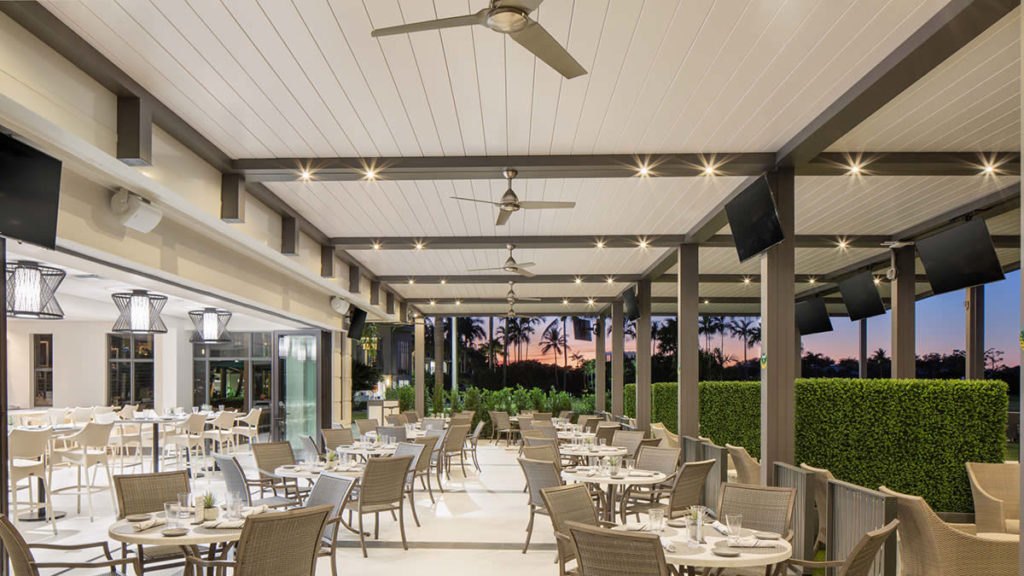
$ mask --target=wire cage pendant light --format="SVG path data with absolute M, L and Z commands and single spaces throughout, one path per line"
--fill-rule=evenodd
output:
M 111 295 L 119 311 L 119 317 L 111 330 L 115 333 L 142 334 L 162 334 L 168 331 L 160 315 L 167 301 L 167 297 L 150 293 L 145 290 L 135 290 L 130 293 L 118 293 Z
M 9 262 L 6 267 L 6 311 L 8 316 L 14 318 L 49 319 L 62 319 L 65 315 L 56 298 L 56 291 L 66 276 L 65 271 L 52 267 L 29 261 Z
M 194 343 L 203 343 L 210 344 L 231 342 L 231 337 L 227 329 L 227 325 L 232 316 L 231 312 L 209 308 L 201 310 L 190 311 L 188 314 L 195 328 L 194 332 L 189 342 Z

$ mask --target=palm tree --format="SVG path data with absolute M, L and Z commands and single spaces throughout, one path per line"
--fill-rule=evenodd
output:
M 566 351 L 568 347 L 565 336 L 558 324 L 558 318 L 556 318 L 545 328 L 540 342 L 540 346 L 542 353 L 552 352 L 554 357 L 555 365 L 558 366 L 558 355 Z M 556 384 L 557 382 L 557 372 L 556 374 Z
M 705 315 L 699 317 L 698 334 L 705 336 L 705 350 L 710 352 L 710 338 L 718 332 L 718 325 L 716 322 L 716 317 Z
M 717 331 L 720 335 L 721 339 L 721 346 L 720 348 L 724 355 L 724 340 L 727 330 L 727 321 L 725 316 L 716 316 L 714 317 L 717 327 Z
M 745 366 L 748 360 L 747 349 L 752 348 L 753 344 L 750 340 L 755 324 L 755 320 L 745 317 L 732 320 L 727 327 L 731 336 L 735 337 L 741 340 L 744 346 L 744 355 L 743 360 Z
M 578 368 L 582 368 L 584 364 L 585 360 L 584 356 L 578 352 L 574 352 L 571 357 L 576 364 Z

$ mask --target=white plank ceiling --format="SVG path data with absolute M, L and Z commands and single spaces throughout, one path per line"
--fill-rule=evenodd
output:
M 51 11 L 232 157 L 527 154 L 775 151 L 940 9 L 945 0 L 820 2 L 816 0 L 678 1 L 672 0 L 547 0 L 536 17 L 590 73 L 567 81 L 500 34 L 478 27 L 372 39 L 371 28 L 473 12 L 487 5 L 483 0 L 300 0 L 296 1 L 136 0 L 43 1 Z

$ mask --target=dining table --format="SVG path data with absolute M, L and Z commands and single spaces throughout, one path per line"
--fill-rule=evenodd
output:
M 707 569 L 713 572 L 718 569 L 757 568 L 770 573 L 772 568 L 792 557 L 792 545 L 777 534 L 745 529 L 741 531 L 739 545 L 731 545 L 728 536 L 720 533 L 709 525 L 703 528 L 703 543 L 697 543 L 688 533 L 688 528 L 665 526 L 662 530 L 654 532 L 660 536 L 667 564 L 682 567 L 678 573 L 693 576 Z M 643 523 L 628 523 L 612 529 L 619 531 L 642 531 L 651 533 Z
M 611 522 L 615 517 L 615 512 L 617 492 L 620 487 L 641 486 L 647 486 L 664 483 L 669 477 L 661 472 L 649 470 L 634 469 L 632 470 L 620 469 L 618 473 L 613 475 L 605 468 L 593 466 L 578 466 L 564 469 L 562 475 L 566 482 L 582 483 L 600 486 L 605 491 L 607 505 L 604 510 L 604 520 Z
M 342 455 L 346 454 L 359 456 L 364 458 L 379 457 L 384 457 L 393 455 L 397 449 L 397 444 L 384 444 L 356 443 L 355 444 L 338 446 L 335 450 L 338 454 Z
M 119 519 L 108 528 L 108 537 L 112 540 L 131 545 L 156 546 L 178 546 L 184 551 L 190 551 L 198 556 L 198 546 L 209 546 L 208 559 L 216 559 L 218 554 L 239 540 L 242 532 L 242 528 L 206 528 L 201 525 L 194 525 L 187 527 L 187 531 L 184 535 L 176 536 L 164 536 L 163 531 L 167 526 L 162 524 L 145 530 L 137 531 L 135 527 L 136 522 L 131 522 L 126 519 Z M 151 517 L 163 517 L 163 512 L 151 514 Z M 213 575 L 213 568 L 209 568 L 207 574 Z

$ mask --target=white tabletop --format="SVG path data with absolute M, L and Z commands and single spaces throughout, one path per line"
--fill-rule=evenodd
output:
M 660 534 L 663 540 L 670 541 L 675 551 L 664 551 L 667 564 L 699 567 L 722 568 L 762 567 L 783 562 L 792 556 L 792 546 L 782 539 L 762 541 L 774 544 L 772 548 L 731 548 L 740 552 L 739 556 L 731 557 L 720 556 L 711 551 L 715 546 L 726 542 L 728 538 L 709 526 L 704 527 L 704 538 L 706 543 L 691 548 L 683 528 L 666 527 Z M 616 526 L 614 530 L 625 530 L 625 526 Z
M 663 482 L 668 478 L 664 473 L 653 471 L 636 470 L 629 472 L 621 469 L 620 476 L 614 477 L 597 473 L 594 467 L 578 467 L 574 469 L 564 469 L 562 474 L 566 481 L 612 485 L 651 485 Z
M 388 445 L 362 446 L 357 444 L 355 445 L 340 446 L 335 449 L 340 454 L 353 454 L 366 457 L 385 456 L 392 456 L 397 449 L 397 444 Z
M 273 473 L 282 478 L 312 480 L 318 478 L 322 473 L 326 472 L 333 475 L 356 478 L 361 478 L 365 470 L 364 466 L 356 464 L 347 466 L 342 464 L 338 464 L 334 466 L 328 466 L 320 465 L 316 466 L 300 465 L 291 466 L 287 465 L 276 468 Z
M 161 525 L 137 533 L 131 523 L 123 519 L 111 525 L 108 531 L 108 536 L 113 540 L 130 544 L 186 546 L 234 542 L 238 540 L 241 534 L 241 529 L 210 529 L 199 526 L 189 526 L 189 532 L 183 536 L 171 537 L 161 535 L 161 530 L 166 529 L 166 525 Z
M 561 440 L 570 440 L 578 438 L 588 438 L 592 439 L 596 437 L 596 433 L 582 432 L 558 431 L 556 436 Z
M 574 444 L 563 444 L 559 446 L 559 450 L 562 455 L 575 456 L 603 457 L 606 456 L 625 456 L 627 452 L 626 448 L 615 446 L 606 446 L 602 447 L 591 444 L 590 445 Z

